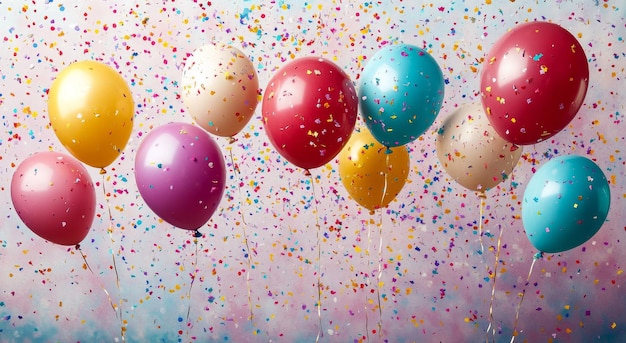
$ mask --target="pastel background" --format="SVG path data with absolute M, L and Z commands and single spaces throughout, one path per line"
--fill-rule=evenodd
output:
M 521 291 L 526 291 L 519 313 L 517 342 L 626 342 L 626 165 L 625 154 L 626 3 L 617 0 L 553 1 L 287 1 L 80 1 L 35 0 L 0 2 L 0 114 L 2 118 L 0 150 L 0 342 L 246 342 L 378 342 L 449 342 L 510 341 Z M 257 70 L 262 92 L 276 69 L 296 57 L 315 56 L 328 58 L 344 69 L 356 84 L 367 60 L 381 47 L 403 42 L 427 49 L 441 66 L 446 82 L 444 105 L 434 125 L 419 139 L 409 144 L 411 169 L 406 186 L 387 210 L 370 214 L 349 198 L 339 179 L 337 161 L 313 170 L 311 178 L 279 156 L 269 142 L 261 121 L 261 106 L 234 144 L 218 138 L 227 166 L 228 187 L 216 213 L 202 230 L 196 246 L 191 233 L 168 225 L 151 212 L 137 192 L 132 163 L 140 141 L 153 128 L 171 121 L 193 122 L 180 99 L 180 81 L 185 58 L 200 46 L 212 42 L 231 44 L 249 56 Z M 581 110 L 567 128 L 549 140 L 526 148 L 511 178 L 486 194 L 484 216 L 483 255 L 478 233 L 480 199 L 450 179 L 436 159 L 435 140 L 438 125 L 458 106 L 480 102 L 479 89 L 480 62 L 498 37 L 518 23 L 534 20 L 553 21 L 570 31 L 584 47 L 590 70 L 590 87 Z M 65 152 L 49 125 L 46 93 L 57 72 L 72 62 L 86 59 L 99 60 L 116 69 L 129 83 L 137 108 L 131 142 L 103 176 L 88 166 L 96 185 L 98 208 L 92 229 L 81 245 L 91 271 L 76 250 L 43 241 L 24 226 L 11 205 L 10 181 L 17 164 L 35 152 L 51 150 Z M 610 181 L 612 207 L 605 224 L 591 240 L 577 248 L 537 260 L 528 285 L 524 286 L 535 251 L 528 241 L 520 217 L 523 192 L 533 172 L 552 157 L 575 153 L 594 159 Z M 491 297 L 496 253 L 499 257 L 493 301 Z M 486 336 L 492 313 L 496 334 Z

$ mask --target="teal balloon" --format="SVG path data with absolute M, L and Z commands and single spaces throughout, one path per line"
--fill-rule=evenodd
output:
M 542 252 L 555 253 L 566 251 L 583 244 L 596 234 L 603 224 L 608 214 L 610 206 L 610 192 L 608 182 L 602 170 L 592 161 L 584 157 L 576 155 L 569 155 L 555 158 L 541 166 L 530 180 L 524 192 L 522 208 L 522 219 L 526 234 L 533 246 Z
M 423 49 L 410 45 L 402 44 L 380 49 L 366 64 L 360 79 L 359 88 L 359 98 L 362 117 L 373 136 L 383 145 L 389 147 L 401 146 L 413 141 L 425 132 L 432 124 L 440 111 L 444 97 L 444 79 L 441 69 L 433 57 Z

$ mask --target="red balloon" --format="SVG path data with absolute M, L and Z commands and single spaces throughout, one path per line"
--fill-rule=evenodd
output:
M 582 104 L 588 88 L 589 74 L 587 59 L 584 50 L 572 34 L 558 25 L 546 22 L 532 22 L 519 25 L 501 37 L 490 50 L 484 62 L 480 84 L 483 106 L 493 127 L 500 136 L 509 142 L 520 145 L 534 144 L 553 136 L 567 126 L 575 116 Z
M 270 141 L 279 153 L 293 164 L 307 170 L 321 166 L 332 160 L 343 148 L 354 129 L 357 117 L 358 100 L 354 86 L 348 76 L 336 64 L 321 58 L 306 57 L 296 59 L 284 66 L 271 78 L 265 91 L 262 106 L 263 123 Z
M 96 201 L 95 189 L 90 176 L 81 163 L 68 155 L 55 152 L 41 152 L 33 155 L 22 162 L 14 172 L 11 184 L 11 197 L 15 210 L 26 226 L 37 235 L 56 244 L 72 246 L 80 243 L 87 235 L 91 227 L 95 215 Z

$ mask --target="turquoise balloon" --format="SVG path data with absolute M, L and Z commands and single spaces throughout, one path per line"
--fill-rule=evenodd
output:
M 412 45 L 403 44 L 384 48 L 378 51 L 366 65 L 360 78 L 359 95 L 361 114 L 367 126 L 375 138 L 382 144 L 388 147 L 401 146 L 413 141 L 425 132 L 432 124 L 436 118 L 441 108 L 444 96 L 444 81 L 442 71 L 433 57 L 424 50 Z
M 522 208 L 522 218 L 527 237 L 535 248 L 541 252 L 554 253 L 566 251 L 576 247 L 588 241 L 602 226 L 607 216 L 610 205 L 610 192 L 607 180 L 601 169 L 592 161 L 584 157 L 576 155 L 568 155 L 555 158 L 546 163 L 533 175 L 524 192 Z

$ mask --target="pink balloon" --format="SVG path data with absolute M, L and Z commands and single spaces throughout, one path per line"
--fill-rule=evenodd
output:
M 225 187 L 225 164 L 220 148 L 212 137 L 202 129 L 194 125 L 183 123 L 171 123 L 159 127 L 150 132 L 140 144 L 135 160 L 135 178 L 141 195 L 151 210 L 168 223 L 185 230 L 196 230 L 205 224 L 215 212 L 221 200 Z
M 41 152 L 33 155 L 22 162 L 14 172 L 11 184 L 11 197 L 15 210 L 26 226 L 37 235 L 53 243 L 70 246 L 78 244 L 85 238 L 89 231 L 95 215 L 96 197 L 93 183 L 87 171 L 79 161 L 65 154 L 54 152 Z

